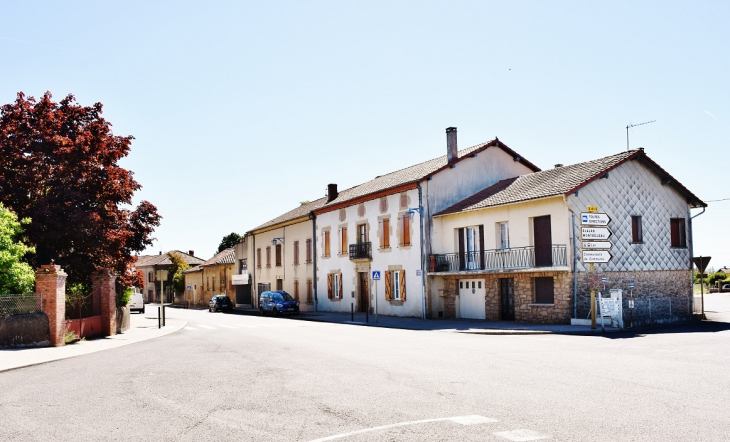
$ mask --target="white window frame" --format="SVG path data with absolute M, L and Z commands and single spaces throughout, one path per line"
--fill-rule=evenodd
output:
M 482 246 L 479 242 L 479 226 L 469 226 L 464 228 L 464 249 L 467 254 L 466 265 L 466 269 L 477 269 L 480 265 L 476 258 L 478 253 L 482 250 Z
M 500 249 L 505 250 L 510 248 L 509 241 L 509 222 L 499 222 L 499 229 L 500 237 L 499 236 L 500 243 Z
M 339 291 L 339 284 L 340 274 L 338 273 L 334 273 L 333 276 L 333 297 L 336 299 L 340 299 L 341 295 Z
M 400 271 L 393 271 L 393 279 L 392 277 L 393 285 L 393 299 L 396 300 L 401 300 L 401 283 L 400 279 L 401 275 Z

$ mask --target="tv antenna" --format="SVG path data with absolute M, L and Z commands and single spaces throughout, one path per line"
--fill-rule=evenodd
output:
M 636 124 L 630 124 L 626 126 L 627 134 L 627 152 L 629 149 L 629 129 L 634 127 L 649 124 L 657 121 L 655 120 L 645 122 Z

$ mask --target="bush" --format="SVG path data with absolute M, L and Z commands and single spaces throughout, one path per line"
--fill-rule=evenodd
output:
M 74 331 L 70 330 L 66 330 L 65 332 L 64 341 L 65 339 L 65 344 L 70 344 L 79 340 L 78 336 Z
M 709 275 L 708 280 L 708 284 L 712 286 L 715 286 L 717 281 L 721 281 L 720 282 L 724 281 L 727 277 L 726 273 L 720 272 L 716 272 Z
M 116 299 L 116 303 L 117 307 L 122 307 L 126 306 L 129 302 L 133 293 L 133 289 L 129 287 L 126 287 L 121 293 L 117 293 Z

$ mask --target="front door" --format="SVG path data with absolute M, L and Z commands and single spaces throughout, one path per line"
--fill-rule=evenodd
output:
M 514 295 L 514 278 L 500 278 L 500 295 L 501 315 L 501 319 L 507 321 L 515 321 Z
M 250 305 L 252 304 L 251 293 L 251 284 L 245 285 L 235 285 L 236 299 L 236 304 Z
M 484 280 L 478 279 L 467 279 L 463 280 L 459 280 L 459 309 L 461 318 L 476 319 L 486 319 L 486 310 L 485 301 L 486 289 L 484 284 Z
M 535 267 L 548 267 L 552 266 L 552 249 L 551 226 L 551 219 L 549 214 L 545 216 L 537 217 L 533 219 L 535 254 Z
M 359 285 L 358 308 L 358 312 L 365 312 L 369 307 L 369 294 L 368 275 L 367 271 L 358 273 L 359 277 Z

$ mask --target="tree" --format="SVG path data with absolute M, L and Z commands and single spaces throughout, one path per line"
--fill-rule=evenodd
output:
M 27 224 L 29 220 L 19 221 L 17 215 L 6 208 L 0 202 L 0 294 L 23 294 L 32 292 L 34 284 L 34 272 L 30 265 L 23 261 L 26 254 L 34 252 L 33 248 L 23 243 L 21 239 L 23 231 L 21 224 Z
M 88 282 L 95 269 L 109 267 L 121 275 L 123 285 L 133 285 L 138 275 L 130 271 L 135 259 L 132 253 L 142 251 L 153 242 L 152 235 L 161 218 L 151 203 L 143 200 L 133 211 L 124 207 L 131 205 L 134 192 L 141 188 L 131 172 L 119 166 L 118 161 L 128 155 L 133 136 L 113 136 L 110 123 L 102 117 L 102 103 L 85 107 L 77 104 L 72 94 L 57 103 L 52 101 L 52 96 L 48 91 L 38 101 L 19 92 L 15 102 L 0 107 L 0 201 L 23 218 L 28 217 L 33 220 L 26 228 L 27 239 L 37 250 L 31 265 L 47 264 L 53 259 L 67 270 L 69 283 Z
M 240 235 L 234 232 L 233 231 L 230 235 L 224 236 L 220 244 L 216 253 L 219 253 L 225 249 L 233 247 L 244 238 Z
M 182 293 L 185 289 L 185 281 L 183 272 L 190 267 L 184 260 L 180 253 L 172 252 L 168 252 L 167 254 L 172 263 L 168 270 L 168 281 L 171 285 L 175 293 Z
M 727 275 L 723 272 L 719 271 L 713 273 L 709 276 L 707 280 L 707 284 L 711 286 L 715 286 L 717 281 L 724 281 L 727 277 Z

